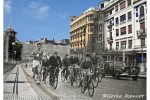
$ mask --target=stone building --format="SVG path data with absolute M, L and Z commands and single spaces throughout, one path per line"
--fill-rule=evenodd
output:
M 15 31 L 12 27 L 11 24 L 7 30 L 6 28 L 6 32 L 5 30 L 3 36 L 4 42 L 3 40 L 4 44 L 4 58 L 3 58 L 5 62 L 7 62 L 11 60 L 13 60 L 14 54 L 14 48 L 16 36 L 17 31 L 16 33 Z
M 95 41 L 95 37 L 96 39 L 95 35 L 97 27 L 97 21 L 96 23 L 97 14 L 98 10 L 96 8 L 92 7 L 88 9 L 84 12 L 78 16 L 72 16 L 70 19 L 70 43 L 71 49 L 70 51 L 71 53 L 75 51 L 78 53 L 79 57 L 83 57 L 83 54 L 86 52 L 92 53 L 95 49 L 96 48 Z
M 79 51 L 80 49 L 85 52 L 79 52 L 77 53 L 91 52 L 89 53 L 96 52 L 101 55 L 103 63 L 107 60 L 114 60 L 126 62 L 127 66 L 128 65 L 146 64 L 147 56 L 147 5 L 147 1 L 145 0 L 103 0 L 102 2 L 97 5 L 99 5 L 97 9 L 91 8 L 86 11 L 88 12 L 84 12 L 78 16 L 75 16 L 71 17 L 70 29 L 71 47 L 71 51 Z

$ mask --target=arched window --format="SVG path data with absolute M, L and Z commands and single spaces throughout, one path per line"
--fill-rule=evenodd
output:
M 144 15 L 144 6 L 141 6 L 140 9 L 140 17 L 143 17 Z

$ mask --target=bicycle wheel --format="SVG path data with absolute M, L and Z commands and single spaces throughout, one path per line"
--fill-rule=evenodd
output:
M 103 81 L 102 80 L 102 76 L 103 77 L 101 73 L 99 75 L 99 82 Z
M 71 75 L 70 80 L 71 86 L 73 86 L 74 80 L 72 76 Z
M 88 92 L 91 97 L 93 96 L 94 92 L 94 85 L 92 80 L 90 79 L 88 82 Z
M 50 74 L 49 76 L 49 85 L 53 86 L 53 76 L 52 78 Z
M 85 89 L 84 84 L 82 79 L 81 82 L 81 93 L 84 93 L 85 91 Z
M 95 89 L 98 85 L 99 81 L 99 79 L 98 75 L 93 75 L 92 78 L 94 86 Z
M 76 76 L 76 82 L 78 89 L 80 87 L 81 81 L 81 75 L 78 73 Z
M 61 79 L 63 83 L 65 80 L 65 73 L 61 72 Z
M 44 76 L 44 83 L 45 85 L 46 81 L 47 76 L 45 74 Z
M 58 76 L 55 76 L 53 86 L 55 90 L 57 88 L 58 80 Z

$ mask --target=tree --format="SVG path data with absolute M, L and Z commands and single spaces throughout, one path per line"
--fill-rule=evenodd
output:
M 13 55 L 16 57 L 13 59 L 17 60 L 21 60 L 21 56 L 23 45 L 21 43 L 17 42 L 16 42 L 14 50 L 16 51 L 16 55 Z

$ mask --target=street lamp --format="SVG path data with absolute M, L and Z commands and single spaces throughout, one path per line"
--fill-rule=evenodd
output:
M 12 62 L 14 62 L 14 50 L 15 42 L 12 42 L 13 49 L 12 54 Z
M 14 51 L 14 55 L 15 57 L 14 58 L 16 63 L 16 51 Z
M 137 32 L 138 37 L 141 41 L 141 46 L 142 52 L 141 50 L 142 55 L 141 53 L 142 59 L 142 66 L 141 64 L 140 72 L 144 72 L 145 70 L 143 63 L 143 47 L 146 45 L 143 45 L 142 40 L 143 39 L 147 38 L 146 37 L 146 30 L 144 29 L 142 29 L 138 31 Z

